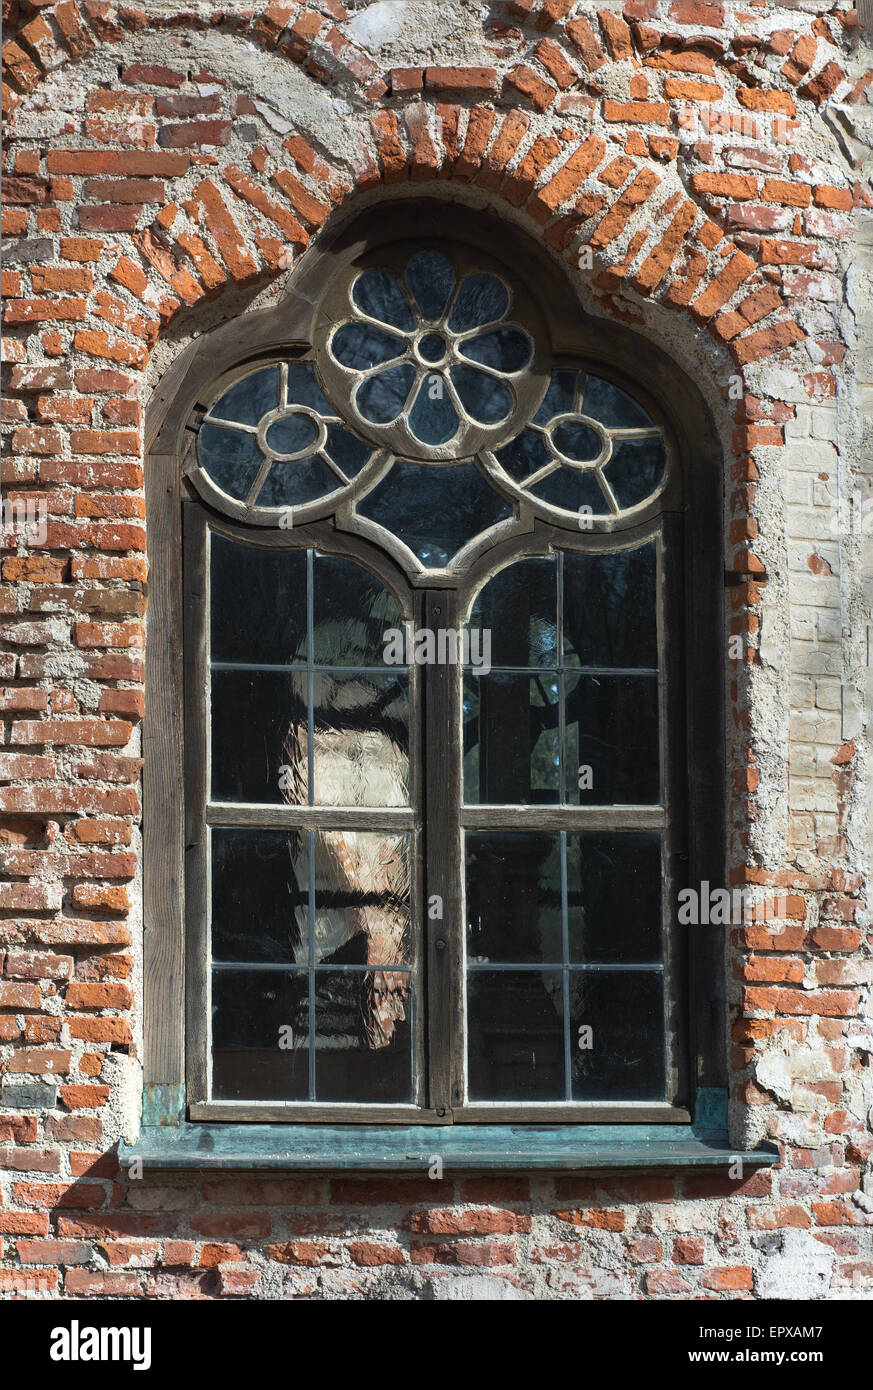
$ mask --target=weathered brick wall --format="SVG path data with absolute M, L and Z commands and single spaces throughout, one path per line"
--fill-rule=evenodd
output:
M 871 567 L 873 440 L 858 405 L 870 400 L 870 60 L 847 4 L 638 0 L 600 7 L 572 0 L 341 5 L 338 0 L 239 5 L 4 0 L 4 502 L 0 674 L 0 1293 L 179 1297 L 412 1296 L 455 1291 L 543 1297 L 839 1296 L 873 1288 L 873 1202 L 869 878 L 871 866 Z M 140 763 L 148 584 L 141 425 L 151 389 L 192 334 L 279 297 L 285 277 L 337 207 L 408 194 L 411 186 L 501 208 L 560 256 L 590 313 L 631 323 L 673 354 L 706 397 L 724 443 L 728 621 L 745 654 L 727 670 L 731 833 L 725 882 L 787 894 L 787 916 L 775 924 L 731 928 L 727 942 L 733 1142 L 778 1141 L 781 1165 L 753 1176 L 401 1179 L 227 1177 L 128 1181 L 112 1155 L 117 1138 L 137 1136 L 142 1041 Z M 31 504 L 36 529 L 25 530 L 10 504 Z

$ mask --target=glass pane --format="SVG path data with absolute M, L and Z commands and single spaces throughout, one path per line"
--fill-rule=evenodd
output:
M 254 434 L 222 428 L 205 423 L 199 431 L 197 444 L 200 463 L 218 487 L 230 497 L 242 501 L 246 498 L 254 482 L 263 459 Z
M 308 363 L 291 362 L 287 364 L 287 385 L 286 400 L 287 404 L 298 404 L 306 406 L 326 417 L 336 416 L 336 412 L 329 404 L 318 383 L 313 366 Z
M 295 454 L 304 449 L 309 449 L 314 444 L 318 434 L 315 422 L 310 416 L 290 413 L 275 420 L 268 428 L 265 436 L 268 447 L 277 454 Z
M 583 413 L 608 427 L 623 428 L 638 428 L 653 427 L 653 422 L 645 410 L 626 393 L 613 384 L 588 374 L 584 379 Z
M 519 372 L 528 365 L 533 354 L 533 343 L 528 334 L 513 325 L 507 325 L 465 340 L 461 349 L 463 355 L 473 361 L 507 374 Z
M 578 420 L 570 420 L 559 425 L 553 430 L 552 438 L 555 448 L 568 459 L 581 463 L 595 463 L 599 458 L 603 449 L 603 444 L 599 435 L 589 426 Z
M 504 317 L 509 308 L 509 293 L 504 284 L 494 276 L 486 273 L 477 273 L 465 277 L 459 289 L 448 322 L 449 329 L 453 332 L 463 332 L 498 321 Z
M 425 444 L 434 445 L 446 443 L 457 433 L 459 422 L 457 413 L 439 375 L 433 375 L 423 379 L 410 412 L 409 425 L 414 436 Z
M 244 971 L 213 969 L 212 978 L 213 1097 L 220 1099 L 305 1100 L 309 1094 L 309 977 L 306 971 L 258 970 Z
M 304 661 L 306 654 L 306 552 L 260 548 L 235 542 L 212 532 L 210 539 L 211 631 L 211 657 L 213 661 L 276 665 Z
M 213 670 L 211 684 L 212 724 L 211 759 L 212 800 L 234 802 L 306 804 L 306 764 L 307 691 L 305 675 L 239 670 Z
M 402 972 L 344 971 L 319 970 L 316 975 L 315 1027 L 316 1033 L 316 1094 L 319 1101 L 363 1103 L 408 1103 L 412 1102 L 411 999 L 409 976 Z
M 542 501 L 570 512 L 578 512 L 582 518 L 609 514 L 610 509 L 598 480 L 598 473 L 593 470 L 579 470 L 561 466 L 530 486 L 531 494 Z
M 384 369 L 365 379 L 354 394 L 357 407 L 364 419 L 376 424 L 386 424 L 396 420 L 405 407 L 416 378 L 415 369 L 407 363 Z
M 491 667 L 554 666 L 557 662 L 557 563 L 555 558 L 523 560 L 508 566 L 487 583 L 475 599 L 468 627 L 491 632 Z
M 555 416 L 568 413 L 574 410 L 577 384 L 577 372 L 563 370 L 552 374 L 546 393 L 540 406 L 533 418 L 534 423 L 544 426 Z
M 468 1097 L 470 1101 L 558 1101 L 563 1099 L 565 1073 L 563 1019 L 562 976 L 561 970 L 492 971 L 475 969 L 467 977 L 468 1055 Z
M 409 804 L 409 708 L 408 675 L 330 676 L 318 673 L 314 682 L 314 801 L 315 805 L 353 806 L 397 806 Z
M 328 495 L 342 486 L 341 481 L 324 462 L 316 457 L 300 461 L 284 463 L 280 461 L 274 462 L 262 489 L 255 500 L 258 506 L 298 506 Z
M 567 835 L 568 914 L 570 960 L 591 962 L 652 963 L 661 959 L 661 892 L 662 880 L 660 836 L 657 832 L 611 831 Z
M 666 453 L 663 440 L 659 437 L 633 440 L 616 441 L 613 456 L 605 468 L 605 474 L 621 507 L 627 508 L 641 502 L 651 494 L 661 481 L 666 463 Z
M 332 354 L 340 364 L 349 369 L 363 371 L 402 356 L 406 348 L 405 340 L 369 324 L 357 321 L 344 324 L 334 334 L 331 344 Z
M 512 408 L 512 397 L 507 387 L 493 377 L 470 367 L 458 365 L 451 368 L 450 376 L 464 409 L 473 420 L 488 425 L 495 424 L 507 418 Z
M 443 315 L 455 282 L 455 274 L 451 263 L 443 256 L 436 252 L 426 251 L 413 256 L 406 268 L 406 282 L 424 319 L 435 322 Z
M 357 475 L 372 456 L 372 450 L 369 446 L 341 426 L 331 426 L 327 430 L 326 453 L 348 478 Z
M 314 562 L 314 616 L 313 639 L 314 662 L 319 665 L 383 666 L 387 631 L 402 627 L 402 610 L 393 595 L 376 576 L 355 562 L 341 558 L 316 555 Z
M 295 830 L 241 829 L 216 829 L 211 830 L 212 956 L 217 961 L 268 962 L 305 962 L 308 958 L 308 833 Z
M 504 674 L 467 678 L 465 682 L 464 721 L 464 798 L 467 803 L 516 804 L 553 803 L 559 799 L 558 678 L 545 674 L 537 677 Z
M 650 668 L 657 668 L 656 557 L 654 542 L 634 550 L 610 554 L 564 554 L 564 660 L 568 665 Z
M 352 295 L 355 305 L 366 315 L 403 332 L 412 332 L 416 326 L 416 321 L 404 292 L 394 275 L 382 270 L 367 270 L 360 275 L 354 285 Z
M 396 461 L 388 474 L 359 504 L 358 511 L 396 535 L 427 567 L 443 567 L 469 541 L 511 513 L 511 508 L 494 490 L 472 463 L 443 468 Z
M 665 1060 L 663 984 L 660 972 L 628 970 L 614 971 L 599 970 L 570 972 L 570 1022 L 572 1053 L 572 1092 L 574 1100 L 663 1100 L 665 1092 Z
M 567 799 L 582 804 L 658 804 L 660 800 L 660 770 L 657 679 L 649 676 L 567 676 L 566 681 Z
M 275 409 L 281 404 L 278 393 L 278 367 L 271 366 L 255 372 L 235 382 L 210 409 L 209 414 L 214 417 L 249 425 L 256 425 L 263 415 Z
M 316 833 L 314 842 L 316 915 L 315 919 L 316 959 L 318 963 L 395 966 L 410 964 L 410 843 L 408 834 L 394 835 L 374 832 L 330 831 Z
M 560 836 L 541 832 L 466 832 L 465 836 L 467 939 L 467 959 L 477 961 L 561 963 L 562 956 Z
M 505 446 L 496 451 L 496 458 L 509 476 L 518 482 L 522 482 L 550 461 L 551 456 L 542 435 L 526 428 Z

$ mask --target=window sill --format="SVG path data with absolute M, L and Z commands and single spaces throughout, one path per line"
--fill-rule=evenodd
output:
M 673 1168 L 721 1169 L 740 1157 L 745 1169 L 772 1165 L 779 1157 L 774 1147 L 740 1151 L 731 1147 L 718 1111 L 724 1107 L 708 1103 L 697 1107 L 701 1122 L 684 1125 L 506 1125 L 390 1126 L 230 1124 L 187 1123 L 144 1126 L 136 1143 L 119 1145 L 119 1159 L 124 1166 L 140 1159 L 145 1167 L 167 1170 L 198 1170 L 202 1169 L 343 1171 L 424 1173 L 440 1158 L 443 1172 L 546 1170 L 556 1171 Z

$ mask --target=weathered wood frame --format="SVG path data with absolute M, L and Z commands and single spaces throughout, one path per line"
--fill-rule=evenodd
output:
M 331 275 L 332 255 L 351 256 L 386 231 L 376 210 L 342 223 L 324 248 L 309 254 L 281 306 L 224 325 L 190 345 L 175 362 L 152 397 L 147 424 L 146 488 L 151 579 L 146 660 L 147 716 L 144 728 L 145 1120 L 175 1124 L 185 1109 L 184 977 L 185 973 L 184 816 L 181 786 L 185 744 L 183 722 L 182 500 L 193 438 L 188 422 L 210 382 L 235 365 L 262 360 L 309 340 L 314 305 Z M 703 400 L 671 360 L 624 328 L 610 326 L 609 336 L 571 300 L 563 275 L 543 250 L 506 223 L 464 208 L 463 236 L 492 246 L 497 227 L 503 244 L 532 263 L 547 305 L 556 365 L 583 365 L 626 386 L 664 422 L 684 493 L 674 486 L 658 502 L 670 544 L 683 563 L 668 567 L 670 628 L 663 640 L 687 654 L 682 695 L 670 701 L 671 748 L 685 747 L 681 801 L 688 805 L 686 850 L 687 884 L 722 880 L 724 869 L 725 777 L 722 679 L 724 656 L 722 593 L 722 455 Z M 680 972 L 687 982 L 688 1066 L 675 1072 L 674 1105 L 487 1107 L 487 1113 L 457 1106 L 457 1063 L 436 1079 L 430 1108 L 414 1115 L 425 1122 L 571 1119 L 577 1122 L 682 1121 L 693 1111 L 695 1088 L 723 1088 L 726 1078 L 723 938 L 697 932 L 681 953 Z M 451 626 L 467 593 L 510 556 L 574 543 L 570 532 L 525 518 L 480 555 L 472 551 L 455 595 L 446 576 L 413 578 L 418 612 L 443 609 L 438 625 Z M 428 926 L 426 962 L 433 1026 L 458 1034 L 441 980 L 457 966 L 454 948 L 443 947 L 437 930 Z M 434 235 L 435 218 L 446 218 L 446 205 L 418 201 L 392 206 L 391 236 Z M 302 1119 L 300 1107 L 251 1106 L 223 1108 L 225 1120 Z M 458 875 L 445 868 L 429 874 L 425 892 L 440 892 L 458 911 Z M 333 1106 L 320 1108 L 317 1117 L 362 1124 L 375 1119 L 372 1106 L 342 1114 Z M 611 526 L 583 541 L 591 549 L 613 549 L 631 538 Z M 425 727 L 439 730 L 452 715 L 438 697 L 425 706 Z M 431 863 L 451 864 L 453 829 L 445 843 L 430 828 Z M 455 798 L 458 761 L 439 775 L 446 794 Z M 313 526 L 313 543 L 325 546 L 331 526 Z M 683 511 L 693 520 L 684 530 L 676 524 Z M 198 1102 L 189 1118 L 207 1119 Z M 212 514 L 217 527 L 228 521 Z M 433 824 L 451 825 L 439 815 Z

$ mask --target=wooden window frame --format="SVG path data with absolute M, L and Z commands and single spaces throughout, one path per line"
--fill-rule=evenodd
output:
M 179 794 L 182 766 L 197 780 L 197 759 L 184 735 L 184 654 L 198 618 L 183 608 L 182 513 L 208 523 L 232 535 L 235 525 L 206 507 L 183 477 L 197 427 L 198 403 L 209 382 L 235 364 L 268 358 L 306 337 L 318 291 L 330 278 L 332 246 L 360 242 L 378 222 L 372 214 L 335 232 L 332 243 L 311 254 L 281 305 L 223 325 L 190 345 L 169 370 L 152 397 L 147 426 L 146 494 L 151 574 L 146 659 L 147 717 L 144 729 L 145 1113 L 171 1123 L 186 1112 L 191 1121 L 330 1120 L 336 1123 L 574 1123 L 686 1122 L 694 1115 L 696 1091 L 724 1088 L 726 1079 L 723 940 L 719 933 L 691 932 L 677 964 L 683 981 L 683 1008 L 687 1021 L 685 1060 L 672 1074 L 672 1103 L 459 1105 L 457 1060 L 433 1079 L 429 1108 L 210 1102 L 204 1099 L 201 1061 L 185 1076 L 197 1028 L 184 1022 L 185 975 L 196 982 L 203 958 L 185 923 L 185 860 L 198 852 Z M 670 572 L 688 580 L 663 600 L 674 617 L 667 645 L 685 653 L 684 693 L 671 701 L 670 743 L 689 809 L 684 847 L 671 846 L 670 855 L 687 854 L 686 883 L 723 880 L 725 808 L 723 693 L 717 674 L 724 664 L 721 545 L 721 454 L 702 398 L 671 360 L 624 328 L 610 328 L 609 338 L 569 300 L 563 274 L 536 248 L 554 344 L 567 361 L 612 378 L 643 399 L 660 399 L 681 481 L 640 526 L 579 536 L 537 520 L 525 535 L 507 536 L 475 556 L 453 592 L 445 576 L 413 583 L 417 617 L 439 601 L 441 626 L 453 626 L 472 594 L 507 558 L 559 549 L 610 550 L 666 533 L 681 560 Z M 447 809 L 428 825 L 428 863 L 418 893 L 442 892 L 446 921 L 459 920 L 460 826 Z M 440 947 L 442 925 L 424 919 L 431 1027 L 461 1038 L 444 981 L 460 968 L 460 929 Z M 359 558 L 384 577 L 399 567 L 365 540 L 320 521 L 294 533 L 298 543 Z M 431 766 L 424 804 L 434 806 L 438 788 L 457 807 L 460 770 L 458 737 L 432 740 L 443 761 Z M 426 703 L 425 720 L 436 729 L 456 717 L 445 705 L 449 682 L 444 678 Z M 485 244 L 494 233 L 493 220 L 466 217 Z M 412 219 L 435 217 L 434 206 L 417 201 L 408 207 Z M 240 531 L 259 544 L 288 543 L 269 532 Z M 500 236 L 513 240 L 516 232 L 501 221 Z M 582 809 L 590 824 L 598 811 Z

